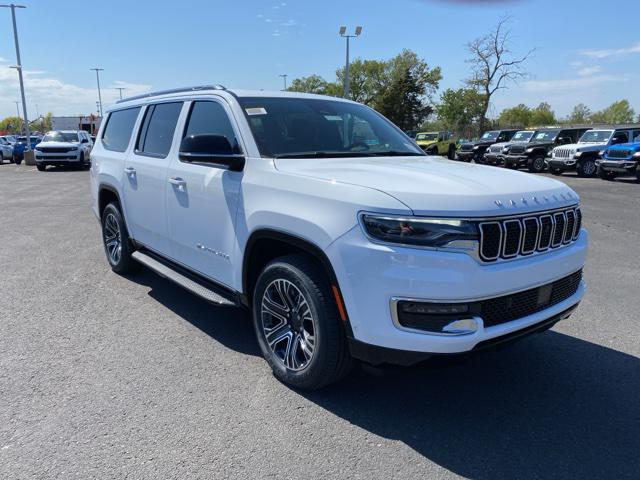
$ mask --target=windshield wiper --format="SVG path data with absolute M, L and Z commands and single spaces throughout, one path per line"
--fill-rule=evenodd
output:
M 333 151 L 313 151 L 311 152 L 297 152 L 278 154 L 272 156 L 276 159 L 293 158 L 331 158 L 354 157 L 364 157 L 372 155 L 366 152 L 355 152 Z
M 384 151 L 382 152 L 370 152 L 369 151 L 368 156 L 426 156 L 425 154 L 417 152 L 413 152 L 391 151 Z

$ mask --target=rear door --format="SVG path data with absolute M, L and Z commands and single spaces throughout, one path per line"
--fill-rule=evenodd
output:
M 168 172 L 167 197 L 167 205 L 172 251 L 175 259 L 182 264 L 226 286 L 232 286 L 232 257 L 236 240 L 235 231 L 235 220 L 243 172 L 233 172 L 211 164 L 180 161 L 178 150 L 172 150 L 171 161 Z M 184 127 L 176 143 L 186 136 L 207 134 L 224 135 L 237 153 L 242 153 L 238 132 L 231 111 L 223 100 L 208 99 L 190 102 L 187 106 L 189 110 Z
M 133 151 L 125 161 L 123 188 L 128 227 L 133 238 L 147 247 L 166 256 L 170 256 L 170 249 L 165 199 L 168 167 L 171 160 L 171 152 L 178 147 L 173 143 L 177 123 L 183 104 L 182 100 L 148 105 L 145 110 L 136 138 Z

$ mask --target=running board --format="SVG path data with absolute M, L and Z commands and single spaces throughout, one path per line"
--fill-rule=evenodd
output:
M 208 286 L 204 285 L 205 281 L 197 281 L 179 272 L 167 264 L 147 254 L 140 251 L 136 251 L 132 254 L 132 258 L 155 272 L 159 275 L 172 281 L 185 289 L 202 298 L 218 306 L 237 306 L 238 304 L 231 293 L 227 294 L 215 291 Z

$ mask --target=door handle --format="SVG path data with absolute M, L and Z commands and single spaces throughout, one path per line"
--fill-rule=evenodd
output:
M 136 173 L 136 169 L 132 167 L 126 167 L 124 170 L 124 172 L 128 175 L 134 175 Z
M 177 187 L 179 191 L 184 191 L 186 187 L 186 181 L 184 180 L 180 177 L 169 177 L 168 182 L 173 185 Z

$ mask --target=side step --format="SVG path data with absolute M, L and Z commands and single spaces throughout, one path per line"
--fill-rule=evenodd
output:
M 196 279 L 181 273 L 171 266 L 146 253 L 139 251 L 135 251 L 132 255 L 133 259 L 154 271 L 161 276 L 174 282 L 185 289 L 206 300 L 219 306 L 237 306 L 238 304 L 231 293 L 223 293 L 219 291 L 215 291 L 210 287 L 206 285 L 204 280 L 198 282 Z

